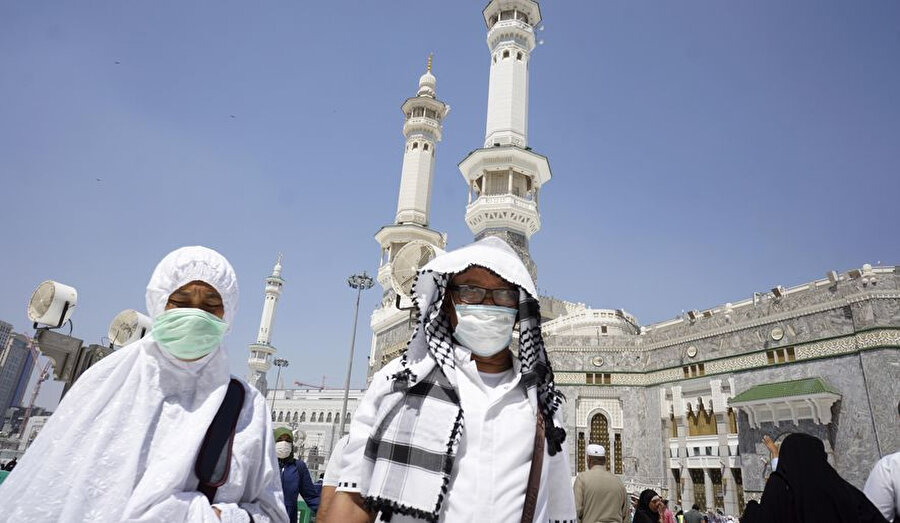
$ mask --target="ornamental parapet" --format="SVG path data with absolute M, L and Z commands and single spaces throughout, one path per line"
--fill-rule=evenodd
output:
M 540 219 L 536 202 L 508 194 L 500 195 L 480 196 L 467 206 L 466 221 L 473 234 L 477 234 L 488 228 L 506 228 L 523 233 L 529 238 L 540 229 Z

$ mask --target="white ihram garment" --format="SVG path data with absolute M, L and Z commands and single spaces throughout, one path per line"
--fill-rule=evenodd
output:
M 261 393 L 243 383 L 246 394 L 236 429 L 228 482 L 217 491 L 214 505 L 222 511 L 220 521 L 204 495 L 197 491 L 198 480 L 193 471 L 195 460 L 208 426 L 222 402 L 230 377 L 223 347 L 194 362 L 179 361 L 157 345 L 150 335 L 105 357 L 79 378 L 0 490 L 0 522 L 109 522 L 130 521 L 153 522 L 248 522 L 251 514 L 256 523 L 287 522 L 269 418 Z M 171 252 L 157 267 L 147 288 L 147 308 L 152 318 L 162 313 L 169 295 L 187 282 L 198 280 L 211 284 L 222 295 L 227 323 L 232 321 L 238 298 L 237 280 L 229 263 L 215 251 L 200 247 L 188 247 Z

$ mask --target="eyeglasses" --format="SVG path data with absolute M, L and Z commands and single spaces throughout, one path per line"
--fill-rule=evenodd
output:
M 449 287 L 456 293 L 460 301 L 466 304 L 481 304 L 489 295 L 494 304 L 501 306 L 514 308 L 518 306 L 519 300 L 519 293 L 518 289 L 512 288 L 488 289 L 471 285 L 457 285 Z

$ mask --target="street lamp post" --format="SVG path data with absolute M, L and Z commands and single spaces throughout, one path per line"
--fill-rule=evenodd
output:
M 341 413 L 340 436 L 344 435 L 347 413 L 347 407 L 353 359 L 358 317 L 358 313 L 361 291 L 371 288 L 374 284 L 373 279 L 364 272 L 361 274 L 355 274 L 349 277 L 347 282 L 350 287 L 357 290 L 357 295 L 355 304 L 353 330 L 351 340 L 348 368 L 345 382 L 343 402 Z
M 280 375 L 283 367 L 287 367 L 289 364 L 288 360 L 279 358 L 276 358 L 273 362 L 274 365 L 278 367 L 278 370 L 276 379 L 275 388 L 273 391 L 273 396 L 271 406 L 271 412 L 270 416 L 274 415 L 274 406 L 277 393 L 277 389 L 280 379 Z

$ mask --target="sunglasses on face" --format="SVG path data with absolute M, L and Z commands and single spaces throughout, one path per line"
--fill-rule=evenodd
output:
M 511 288 L 489 289 L 471 285 L 456 285 L 449 287 L 463 304 L 481 304 L 489 296 L 495 305 L 514 308 L 518 306 L 519 300 L 519 293 L 518 289 Z

